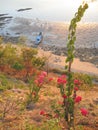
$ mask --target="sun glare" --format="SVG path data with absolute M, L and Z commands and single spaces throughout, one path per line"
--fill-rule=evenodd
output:
M 88 3 L 98 1 L 96 0 L 82 0 L 83 2 L 87 2 Z

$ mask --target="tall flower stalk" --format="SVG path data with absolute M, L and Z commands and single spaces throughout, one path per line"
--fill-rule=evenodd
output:
M 83 3 L 78 9 L 77 13 L 76 11 L 74 18 L 71 21 L 69 28 L 68 40 L 67 47 L 67 57 L 66 61 L 67 65 L 65 68 L 67 69 L 67 81 L 65 93 L 67 97 L 68 98 L 64 98 L 64 103 L 65 115 L 65 119 L 67 122 L 68 130 L 75 130 L 74 123 L 74 104 L 75 104 L 74 100 L 76 97 L 76 91 L 74 89 L 74 81 L 73 76 L 71 70 L 71 68 L 74 58 L 75 43 L 76 39 L 76 33 L 77 23 L 81 21 L 81 19 L 83 16 L 85 12 L 88 7 L 88 4 L 87 3 Z

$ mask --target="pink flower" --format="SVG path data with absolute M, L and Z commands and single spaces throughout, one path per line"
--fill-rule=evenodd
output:
M 39 75 L 38 78 L 43 79 L 45 78 L 44 75 Z
M 41 78 L 38 78 L 38 83 L 43 83 L 43 78 L 39 77 Z
M 40 74 L 43 75 L 45 78 L 47 76 L 47 72 L 44 71 Z
M 39 75 L 38 76 L 35 81 L 34 81 L 36 85 L 40 86 L 44 83 L 45 79 L 45 78 L 47 75 L 47 73 L 43 71 L 43 72 Z
M 64 94 L 62 97 L 65 99 L 68 97 Z
M 37 84 L 38 84 L 38 80 L 35 80 L 34 83 Z
M 42 85 L 44 81 L 43 78 L 39 77 L 34 81 L 36 85 L 41 86 Z
M 81 108 L 80 110 L 82 115 L 85 116 L 88 114 L 88 110 L 84 108 Z
M 62 80 L 63 79 L 66 78 L 66 75 L 61 75 Z
M 78 87 L 74 87 L 74 90 L 77 91 L 80 89 Z
M 43 109 L 41 112 L 40 110 L 40 115 L 45 115 L 45 111 Z
M 81 96 L 77 96 L 75 99 L 75 103 L 79 103 L 82 99 L 82 97 Z

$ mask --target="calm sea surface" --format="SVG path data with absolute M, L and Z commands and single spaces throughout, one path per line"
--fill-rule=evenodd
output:
M 9 15 L 11 15 L 15 17 L 21 17 L 34 19 L 37 18 L 42 20 L 53 21 L 70 21 L 70 20 L 73 16 L 79 6 L 82 2 L 82 0 L 0 0 L 0 14 L 5 13 L 9 13 Z M 88 10 L 85 14 L 83 21 L 90 22 L 98 22 L 98 1 L 96 2 L 94 2 L 89 5 L 89 9 Z M 20 8 L 32 8 L 32 10 L 24 11 L 21 12 L 17 12 L 18 9 L 22 9 Z

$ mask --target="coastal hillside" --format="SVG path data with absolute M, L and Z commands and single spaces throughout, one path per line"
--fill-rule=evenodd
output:
M 57 108 L 58 110 L 62 108 L 62 98 L 58 87 L 58 82 L 57 82 L 60 75 L 62 76 L 67 75 L 65 71 L 59 68 L 57 64 L 58 62 L 60 63 L 62 59 L 61 58 L 54 55 L 49 52 L 45 52 L 42 50 L 29 47 L 22 45 L 5 44 L 4 43 L 0 45 L 1 50 L 0 51 L 0 128 L 1 130 L 5 130 L 9 128 L 11 130 L 22 130 L 20 129 L 27 130 L 36 130 L 51 129 L 61 130 L 66 127 L 61 116 L 59 121 L 58 119 L 57 113 L 54 112 Z M 97 98 L 98 86 L 98 76 L 93 75 L 93 72 L 91 76 L 90 76 L 85 73 L 76 73 L 76 72 L 72 74 L 74 74 L 74 78 L 78 79 L 81 83 L 81 84 L 78 91 L 78 96 L 79 94 L 83 98 L 81 103 L 80 103 L 78 107 L 76 103 L 76 108 L 77 113 L 75 113 L 76 118 L 75 122 L 77 130 L 81 128 L 85 130 L 97 130 L 98 124 L 98 116 L 97 108 L 98 102 Z M 88 109 L 89 113 L 87 116 L 82 116 L 78 108 L 82 107 L 84 106 Z M 80 61 L 75 60 L 76 64 Z M 57 119 L 60 123 L 58 125 Z M 52 122 L 53 120 L 54 124 L 50 122 Z M 54 64 L 55 68 L 53 66 Z
M 0 130 L 98 130 L 98 16 L 97 18 L 98 10 L 98 0 L 81 0 L 75 1 L 71 0 L 67 1 L 59 0 L 23 0 L 15 1 L 9 0 L 3 0 L 0 9 L 0 77 Z

